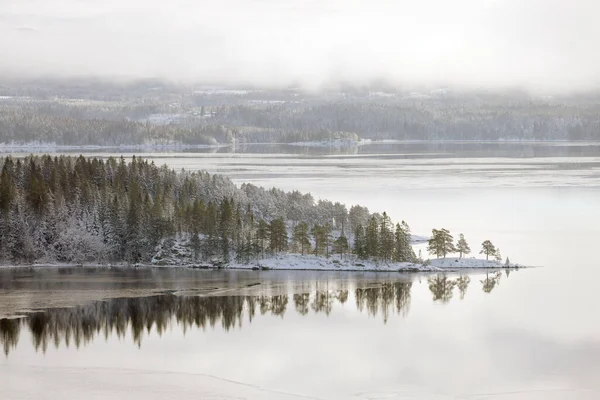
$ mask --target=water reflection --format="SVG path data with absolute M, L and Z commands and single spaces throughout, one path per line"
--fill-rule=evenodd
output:
M 503 274 L 499 271 L 490 276 L 490 274 L 486 272 L 486 278 L 480 281 L 482 285 L 482 290 L 486 293 L 491 293 L 494 288 L 499 285 L 502 275 Z
M 370 316 L 381 316 L 385 324 L 392 315 L 406 317 L 409 313 L 413 282 L 399 281 L 382 281 L 358 285 L 352 290 L 347 287 L 348 282 L 326 283 L 323 289 L 323 283 L 316 282 L 316 287 L 309 284 L 299 286 L 299 293 L 267 295 L 197 296 L 183 296 L 170 293 L 136 298 L 116 298 L 68 308 L 53 308 L 29 314 L 23 318 L 0 319 L 0 342 L 6 355 L 17 346 L 22 329 L 29 329 L 34 349 L 45 352 L 50 344 L 80 347 L 92 341 L 96 336 L 101 335 L 106 339 L 113 334 L 123 339 L 129 332 L 135 344 L 141 346 L 144 333 L 156 332 L 160 336 L 175 322 L 182 327 L 184 333 L 191 328 L 208 329 L 220 325 L 224 331 L 242 327 L 244 319 L 251 323 L 257 314 L 284 317 L 291 301 L 297 314 L 304 316 L 310 313 L 330 315 L 336 305 L 344 305 L 353 294 L 358 312 L 366 312 Z M 445 274 L 438 274 L 427 278 L 427 285 L 434 302 L 449 303 L 456 289 L 463 300 L 472 279 L 468 276 L 451 277 Z M 485 293 L 491 293 L 499 284 L 502 272 L 487 273 L 480 282 Z
M 355 294 L 357 309 L 362 312 L 365 308 L 370 316 L 377 316 L 380 312 L 385 323 L 394 309 L 398 315 L 407 316 L 410 305 L 412 282 L 384 282 L 380 287 L 357 289 Z

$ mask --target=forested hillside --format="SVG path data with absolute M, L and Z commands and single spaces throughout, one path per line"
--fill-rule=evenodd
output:
M 135 158 L 130 162 L 114 158 L 107 159 L 43 155 L 22 159 L 0 158 L 0 261 L 5 264 L 40 262 L 84 262 L 97 263 L 116 262 L 168 264 L 184 257 L 189 262 L 208 262 L 218 265 L 235 262 L 244 264 L 287 252 L 325 256 L 335 253 L 343 256 L 353 250 L 359 258 L 387 261 L 414 261 L 415 257 L 410 244 L 410 230 L 405 221 L 394 226 L 388 214 L 371 214 L 365 207 L 353 206 L 348 210 L 345 205 L 324 200 L 315 201 L 310 194 L 261 188 L 246 183 L 237 188 L 228 178 L 203 172 L 176 171 Z
M 270 90 L 250 89 L 238 90 L 167 85 L 159 82 L 152 82 L 119 86 L 111 83 L 44 82 L 0 84 L 0 144 L 41 142 L 65 146 L 117 146 L 121 145 L 190 146 L 242 143 L 288 143 L 342 140 L 354 142 L 360 139 L 435 140 L 600 140 L 600 94 L 556 97 L 534 96 L 518 92 L 455 92 L 448 90 L 427 90 L 415 92 L 390 89 L 386 92 L 372 88 L 307 93 L 299 90 Z

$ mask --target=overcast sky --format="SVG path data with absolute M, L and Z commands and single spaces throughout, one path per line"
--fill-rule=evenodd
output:
M 210 0 L 0 0 L 0 73 L 30 76 L 47 75 L 74 75 L 129 78 L 158 77 L 184 82 L 243 83 L 274 86 L 300 84 L 310 89 L 342 81 L 361 85 L 380 80 L 402 85 L 490 87 L 521 87 L 534 90 L 555 91 L 585 90 L 600 87 L 600 1 L 594 0 Z

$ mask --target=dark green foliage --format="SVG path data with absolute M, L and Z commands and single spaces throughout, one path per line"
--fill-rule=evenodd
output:
M 282 218 L 277 218 L 272 221 L 269 225 L 268 232 L 269 230 L 270 250 L 274 253 L 282 252 L 287 250 L 288 237 L 285 222 Z
M 365 253 L 367 257 L 378 257 L 379 253 L 379 227 L 376 217 L 372 216 L 366 228 L 365 243 Z
M 294 228 L 293 239 L 295 246 L 300 249 L 302 255 L 304 255 L 305 251 L 310 249 L 310 244 L 309 227 L 306 222 L 302 221 Z
M 434 254 L 438 258 L 442 256 L 445 258 L 448 253 L 452 253 L 457 251 L 454 245 L 454 241 L 453 237 L 448 230 L 444 229 L 439 230 L 433 229 L 432 232 L 432 237 L 429 239 L 427 248 L 430 254 Z
M 416 256 L 412 247 L 411 242 L 412 241 L 410 228 L 406 222 L 402 220 L 402 223 L 396 225 L 395 236 L 395 250 L 394 257 L 395 261 L 402 262 L 416 262 Z
M 485 240 L 482 244 L 482 249 L 479 254 L 485 254 L 486 256 L 486 260 L 490 260 L 489 259 L 490 254 L 492 256 L 496 255 L 497 250 L 490 240 Z
M 365 231 L 363 226 L 359 224 L 356 228 L 354 234 L 354 252 L 357 256 L 359 258 L 363 259 L 367 257 L 366 246 L 366 242 Z
M 340 255 L 341 258 L 345 257 L 344 256 L 348 251 L 349 247 L 348 243 L 348 239 L 344 236 L 340 236 L 335 240 L 333 244 L 334 248 L 334 252 Z
M 456 249 L 459 253 L 461 258 L 465 255 L 470 254 L 471 250 L 466 240 L 465 239 L 463 234 L 461 233 L 459 237 L 459 239 L 457 243 Z

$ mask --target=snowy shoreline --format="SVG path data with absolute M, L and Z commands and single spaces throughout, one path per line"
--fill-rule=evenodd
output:
M 531 268 L 527 266 L 513 263 L 507 265 L 496 261 L 473 258 L 443 258 L 430 260 L 422 264 L 418 263 L 377 262 L 370 260 L 359 260 L 352 256 L 348 256 L 342 259 L 338 256 L 324 257 L 311 255 L 287 254 L 282 256 L 262 259 L 257 262 L 245 264 L 233 263 L 220 265 L 216 263 L 172 263 L 168 264 L 146 263 L 131 264 L 125 263 L 40 263 L 17 265 L 0 265 L 0 269 L 17 268 L 165 268 L 178 268 L 212 270 L 242 270 L 307 271 L 373 272 L 454 272 L 462 270 L 490 270 Z

